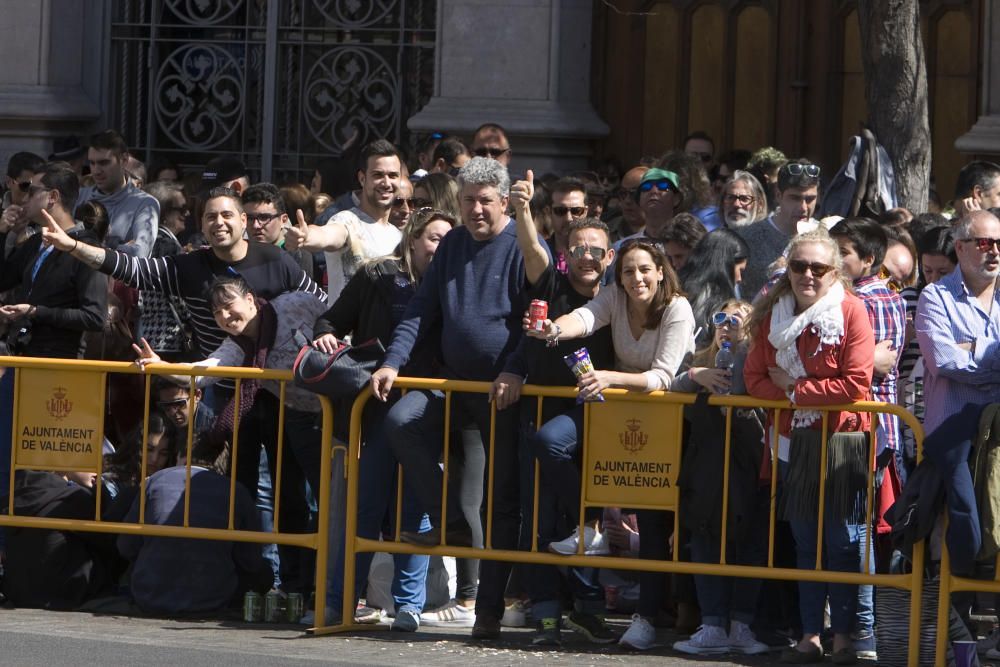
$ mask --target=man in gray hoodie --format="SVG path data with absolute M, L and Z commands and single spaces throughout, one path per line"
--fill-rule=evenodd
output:
M 157 234 L 159 214 L 159 205 L 156 199 L 130 183 L 125 172 L 125 163 L 128 157 L 128 149 L 122 136 L 113 130 L 107 130 L 91 136 L 88 159 L 95 186 L 81 188 L 78 206 L 89 200 L 96 200 L 103 204 L 108 212 L 110 222 L 105 242 L 106 247 L 118 250 L 134 257 L 149 257 Z

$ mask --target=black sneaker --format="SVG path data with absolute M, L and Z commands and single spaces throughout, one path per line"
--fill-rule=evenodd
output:
M 499 639 L 501 634 L 501 628 L 500 619 L 488 614 L 477 614 L 471 634 L 473 639 L 482 640 L 492 640 Z
M 602 617 L 592 614 L 576 611 L 572 611 L 566 619 L 566 626 L 570 629 L 583 635 L 589 642 L 599 644 L 609 644 L 617 642 L 619 637 L 606 623 Z
M 543 618 L 538 622 L 536 631 L 532 639 L 532 646 L 561 647 L 561 642 L 560 619 L 556 618 Z

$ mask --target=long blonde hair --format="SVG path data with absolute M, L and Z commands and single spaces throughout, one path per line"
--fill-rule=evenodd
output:
M 830 252 L 830 263 L 834 268 L 837 276 L 847 291 L 851 291 L 851 283 L 844 275 L 839 245 L 829 234 L 825 227 L 821 225 L 814 230 L 799 234 L 792 238 L 783 254 L 786 258 L 791 256 L 798 246 L 808 244 L 818 244 L 827 247 Z M 758 337 L 763 324 L 769 317 L 774 304 L 783 296 L 792 291 L 787 269 L 766 295 L 755 302 L 750 319 L 749 333 L 751 337 Z
M 731 308 L 735 310 L 737 315 L 744 321 L 741 327 L 742 338 L 739 342 L 748 344 L 750 339 L 749 330 L 749 316 L 754 308 L 749 302 L 734 298 L 726 301 L 719 306 L 716 312 L 721 312 Z M 713 330 L 710 342 L 707 346 L 696 352 L 692 362 L 692 366 L 699 367 L 709 367 L 714 365 L 716 356 L 719 350 Z

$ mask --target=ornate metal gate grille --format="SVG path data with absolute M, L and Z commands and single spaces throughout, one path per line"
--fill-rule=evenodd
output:
M 405 120 L 427 102 L 433 89 L 436 0 L 113 0 L 109 89 L 112 126 L 120 129 L 135 154 L 147 161 L 161 154 L 184 166 L 199 166 L 219 154 L 240 154 L 257 177 L 273 181 L 308 180 L 317 159 L 342 155 L 348 146 L 384 136 L 401 145 L 408 141 Z

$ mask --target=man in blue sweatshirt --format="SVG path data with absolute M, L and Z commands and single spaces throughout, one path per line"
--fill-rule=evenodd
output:
M 383 366 L 372 375 L 372 387 L 375 397 L 385 402 L 400 368 L 406 364 L 418 338 L 431 334 L 439 336 L 443 377 L 465 380 L 490 381 L 497 377 L 522 335 L 521 317 L 528 303 L 523 255 L 518 246 L 515 223 L 506 215 L 510 182 L 505 166 L 490 158 L 475 157 L 458 174 L 463 225 L 446 235 L 392 339 Z M 406 541 L 432 546 L 440 541 L 442 472 L 438 464 L 443 443 L 445 398 L 441 392 L 411 391 L 390 408 L 385 426 L 394 453 L 403 467 L 405 476 L 436 528 L 429 533 L 402 535 Z M 494 549 L 517 549 L 520 520 L 516 409 L 496 412 L 494 443 L 492 542 L 487 546 Z M 483 561 L 472 637 L 482 639 L 498 638 L 510 563 Z M 482 489 L 488 444 L 475 453 L 466 448 L 459 493 L 451 493 L 445 528 L 450 543 L 472 542 L 473 546 L 482 546 L 480 527 L 473 524 L 471 537 L 465 528 L 456 497 Z M 451 409 L 454 428 L 476 427 L 485 443 L 490 443 L 490 404 L 483 394 L 454 394 Z
M 91 136 L 88 159 L 95 186 L 81 188 L 78 206 L 90 200 L 100 201 L 108 211 L 109 225 L 105 241 L 106 247 L 123 252 L 133 257 L 149 257 L 158 232 L 159 204 L 156 199 L 129 182 L 124 166 L 128 156 L 128 150 L 123 137 L 112 129 Z

